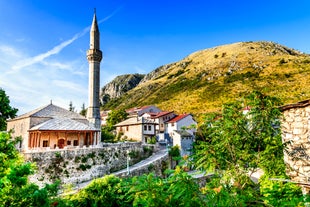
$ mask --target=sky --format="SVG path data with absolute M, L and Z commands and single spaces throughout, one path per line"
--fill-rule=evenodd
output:
M 216 1 L 204 0 L 86 0 L 0 0 L 0 86 L 9 97 L 12 107 L 19 109 L 18 116 L 42 106 L 47 105 L 52 101 L 54 104 L 68 109 L 71 101 L 77 112 L 81 110 L 83 103 L 88 107 L 88 63 L 86 57 L 86 52 L 89 47 L 89 31 L 95 8 L 99 24 L 101 49 L 103 53 L 100 76 L 102 87 L 118 75 L 138 73 L 146 74 L 160 66 L 178 61 L 196 51 L 236 42 L 251 41 L 273 41 L 308 54 L 310 53 L 310 1 L 306 0 L 220 0 Z

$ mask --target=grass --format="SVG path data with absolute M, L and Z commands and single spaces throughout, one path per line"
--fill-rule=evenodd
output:
M 126 108 L 153 104 L 164 110 L 174 111 L 177 113 L 183 113 L 185 112 L 194 114 L 199 121 L 201 115 L 207 112 L 220 111 L 222 104 L 234 100 L 255 89 L 260 90 L 266 94 L 276 96 L 282 99 L 284 103 L 292 103 L 310 98 L 310 56 L 274 43 L 266 42 L 247 42 L 220 46 L 196 52 L 192 54 L 180 61 L 170 65 L 168 69 L 151 80 L 138 85 L 137 87 L 127 92 L 124 96 L 109 103 L 104 107 L 109 109 L 120 108 Z

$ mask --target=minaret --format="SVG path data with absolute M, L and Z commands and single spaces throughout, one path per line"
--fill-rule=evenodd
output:
M 87 112 L 87 118 L 92 126 L 93 126 L 98 129 L 102 128 L 101 127 L 100 112 L 99 91 L 100 93 L 100 63 L 102 59 L 102 53 L 100 49 L 100 35 L 97 22 L 96 15 L 96 10 L 94 13 L 91 29 L 90 32 L 90 48 L 87 52 L 87 57 L 89 64 L 89 104 Z

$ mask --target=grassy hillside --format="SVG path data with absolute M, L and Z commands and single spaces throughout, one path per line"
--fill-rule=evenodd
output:
M 198 116 L 207 112 L 216 111 L 220 110 L 222 104 L 242 96 L 246 93 L 256 89 L 270 95 L 276 96 L 282 99 L 284 103 L 296 102 L 310 98 L 310 56 L 280 45 L 275 43 L 267 42 L 242 42 L 217 47 L 196 52 L 188 56 L 182 60 L 165 66 L 165 70 L 161 70 L 149 80 L 144 81 L 121 97 L 110 102 L 103 107 L 107 109 L 124 108 L 153 104 L 165 110 L 173 110 L 178 113 L 188 112 Z

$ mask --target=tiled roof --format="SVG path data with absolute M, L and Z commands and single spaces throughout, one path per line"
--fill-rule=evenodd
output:
M 153 121 L 148 119 L 146 119 L 142 117 L 136 118 L 138 117 L 132 117 L 130 118 L 125 120 L 113 126 L 126 126 L 131 125 L 146 124 L 157 124 Z
M 140 111 L 148 108 L 152 107 L 152 105 L 148 105 L 140 107 L 129 108 L 131 109 L 126 109 L 127 114 L 128 113 L 132 113 Z
M 180 115 L 179 115 L 168 121 L 168 123 L 173 123 L 177 122 L 186 117 L 190 115 L 191 114 L 182 114 Z
M 15 118 L 13 120 L 25 118 L 30 117 L 41 117 L 60 118 L 79 119 L 85 119 L 85 117 L 84 117 L 79 114 L 65 109 L 52 104 L 48 104 L 50 105 L 44 106 L 42 107 L 34 110 L 22 115 Z
M 75 120 L 64 118 L 53 118 L 33 127 L 28 131 L 39 130 L 69 130 L 88 131 L 98 131 L 97 129 L 88 125 Z
M 163 112 L 153 113 L 149 113 L 151 116 L 151 118 L 157 118 L 170 114 L 174 112 L 172 111 L 161 111 Z

